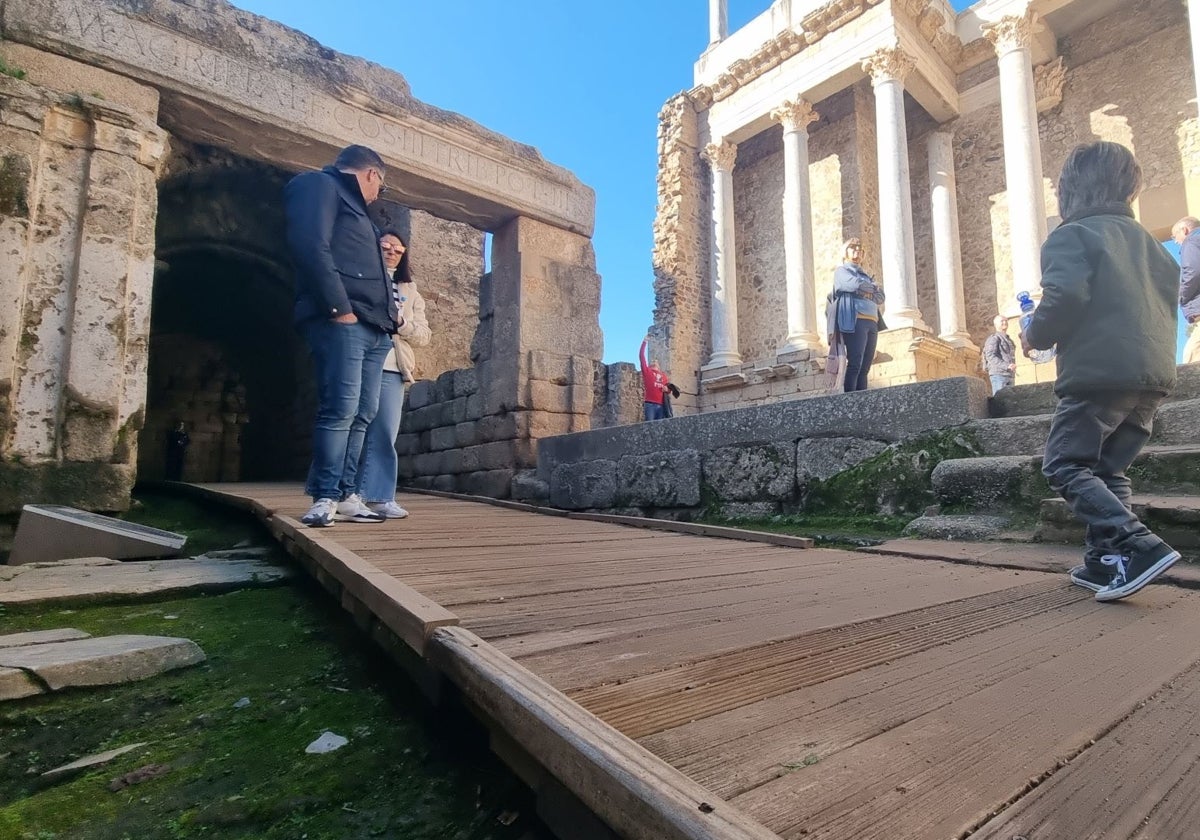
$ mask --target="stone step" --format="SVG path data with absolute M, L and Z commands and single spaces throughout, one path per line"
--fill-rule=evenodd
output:
M 974 435 L 981 448 L 981 454 L 988 456 L 1039 455 L 1043 452 L 1053 415 L 1048 413 L 996 417 L 972 421 L 964 425 L 964 429 Z M 1159 445 L 1200 445 L 1200 398 L 1163 403 L 1157 413 L 1151 443 Z
M 989 398 L 988 406 L 990 417 L 1008 417 L 1047 414 L 1053 413 L 1056 401 L 1053 391 L 1053 382 L 1013 386 L 1003 389 L 997 394 Z M 1176 387 L 1168 402 L 1176 402 L 1196 399 L 1200 399 L 1200 364 L 1178 365 Z
M 70 687 L 108 685 L 141 680 L 167 671 L 200 663 L 205 660 L 205 655 L 198 645 L 187 639 L 155 636 L 117 635 L 22 646 L 0 649 L 0 669 L 17 669 L 26 673 L 44 690 L 56 691 Z
M 1133 497 L 1132 504 L 1135 514 L 1161 537 L 1174 547 L 1181 550 L 1200 549 L 1200 496 L 1139 495 Z M 1062 498 L 1047 498 L 1041 502 L 1038 524 L 1035 533 L 1037 539 L 1047 542 L 1066 542 L 1081 543 L 1084 537 L 1084 528 Z
M 934 493 L 942 504 L 986 513 L 1008 510 L 1038 510 L 1043 499 L 1054 496 L 1041 473 L 1041 456 L 1008 455 L 946 460 L 936 466 L 931 476 Z M 1142 493 L 1164 495 L 1200 495 L 1200 446 L 1147 446 L 1127 473 L 1135 488 Z

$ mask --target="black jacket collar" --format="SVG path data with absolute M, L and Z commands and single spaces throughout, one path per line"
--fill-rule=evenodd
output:
M 1124 202 L 1111 202 L 1082 208 L 1063 220 L 1064 224 L 1077 221 L 1083 218 L 1101 215 L 1118 215 L 1135 218 L 1132 208 Z
M 368 208 L 356 176 L 352 173 L 343 172 L 331 165 L 323 168 L 322 172 L 332 176 L 340 189 L 346 196 L 365 211 Z

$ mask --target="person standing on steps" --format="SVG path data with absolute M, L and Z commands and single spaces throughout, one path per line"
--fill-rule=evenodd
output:
M 1125 473 L 1150 437 L 1155 410 L 1176 385 L 1175 359 L 1179 273 L 1175 262 L 1158 241 L 1135 220 L 1131 205 L 1142 186 L 1142 172 L 1132 153 L 1120 144 L 1101 141 L 1075 147 L 1064 164 L 1057 191 L 1063 223 L 1050 233 L 1041 250 L 1042 298 L 1020 339 L 1025 353 L 1057 346 L 1057 376 L 1054 389 L 1059 399 L 1045 448 L 1042 472 L 1086 525 L 1084 563 L 1070 571 L 1071 582 L 1096 592 L 1096 601 L 1115 601 L 1139 591 L 1179 559 L 1179 553 L 1147 528 L 1131 510 L 1131 484 Z
M 867 390 L 868 375 L 875 355 L 879 331 L 886 328 L 882 320 L 882 309 L 885 299 L 883 290 L 861 266 L 864 253 L 861 238 L 854 237 L 847 240 L 844 247 L 844 263 L 835 270 L 831 299 L 828 311 L 830 332 L 844 351 L 845 362 L 843 392 Z
M 296 274 L 296 299 L 294 321 L 310 347 L 314 363 L 318 402 L 313 434 L 313 457 L 305 487 L 314 504 L 301 520 L 307 527 L 328 527 L 336 521 L 382 522 L 385 518 L 367 508 L 356 491 L 357 471 L 366 430 L 377 411 L 383 366 L 398 319 L 391 287 L 378 242 L 379 234 L 368 215 L 368 207 L 383 192 L 386 168 L 378 153 L 364 146 L 350 145 L 341 151 L 331 166 L 295 176 L 284 189 L 287 242 Z
M 388 229 L 381 234 L 380 245 L 386 267 L 393 283 L 394 295 L 400 315 L 397 332 L 393 337 L 393 347 L 384 362 L 378 412 L 367 429 L 360 468 L 360 493 L 369 509 L 389 519 L 404 519 L 409 513 L 395 501 L 398 465 L 396 442 L 400 427 L 406 384 L 415 381 L 416 360 L 413 347 L 426 347 L 432 338 L 426 315 L 426 305 L 410 274 L 408 245 L 396 230 Z
M 1178 221 L 1172 229 L 1173 240 L 1180 246 L 1180 278 L 1179 301 L 1182 313 L 1188 325 L 1188 337 L 1182 352 L 1182 364 L 1200 363 L 1200 220 L 1189 216 Z
M 1016 349 L 1015 342 L 1007 335 L 1008 319 L 1002 315 L 996 315 L 993 321 L 995 332 L 986 339 L 982 352 L 981 362 L 990 379 L 993 395 L 1003 388 L 1013 386 L 1015 379 L 1015 369 Z
M 644 420 L 648 421 L 666 419 L 664 408 L 664 395 L 668 390 L 668 377 L 659 367 L 657 360 L 648 363 L 646 351 L 649 335 L 641 343 L 639 354 L 639 359 L 644 388 Z

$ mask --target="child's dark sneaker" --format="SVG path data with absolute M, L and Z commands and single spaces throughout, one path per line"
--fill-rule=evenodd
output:
M 1180 554 L 1165 543 L 1160 543 L 1148 551 L 1133 551 L 1130 556 L 1118 555 L 1106 555 L 1101 562 L 1115 570 L 1112 583 L 1097 592 L 1095 600 L 1105 602 L 1118 600 L 1135 593 L 1159 576 L 1180 558 Z
M 1095 592 L 1102 590 L 1112 582 L 1113 576 L 1106 568 L 1098 570 L 1084 563 L 1070 570 L 1069 574 L 1072 583 Z

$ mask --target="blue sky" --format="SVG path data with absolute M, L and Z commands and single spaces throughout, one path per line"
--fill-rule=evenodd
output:
M 597 192 L 596 253 L 603 280 L 601 322 L 605 336 L 605 361 L 633 361 L 653 314 L 652 229 L 656 201 L 657 113 L 667 98 L 692 85 L 692 65 L 708 42 L 708 0 L 439 0 L 435 2 L 360 0 L 338 3 L 318 0 L 233 0 L 235 5 L 299 29 L 329 47 L 374 61 L 404 74 L 416 97 L 437 107 L 462 114 L 513 139 L 537 147 L 548 160 L 572 171 Z M 736 29 L 769 7 L 770 0 L 729 0 L 730 29 Z M 955 0 L 956 9 L 971 3 Z

